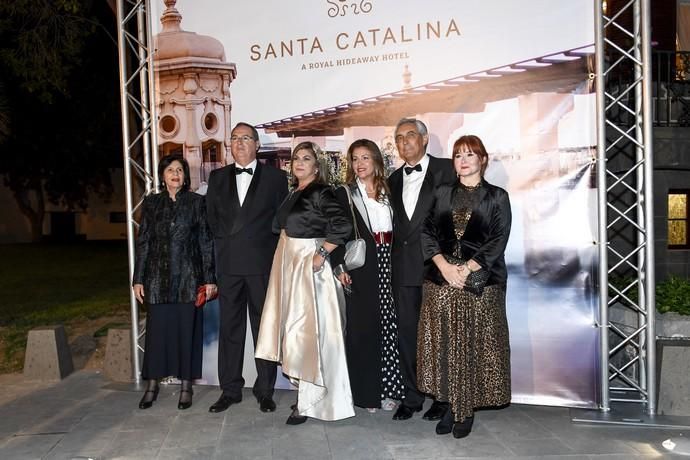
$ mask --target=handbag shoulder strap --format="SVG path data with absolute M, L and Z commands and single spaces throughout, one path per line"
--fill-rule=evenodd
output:
M 360 235 L 359 232 L 356 218 L 353 207 L 353 202 L 351 192 L 348 185 L 346 184 L 342 186 L 345 190 L 347 195 L 351 213 L 352 214 L 353 224 L 355 232 L 355 235 L 356 239 L 360 239 Z

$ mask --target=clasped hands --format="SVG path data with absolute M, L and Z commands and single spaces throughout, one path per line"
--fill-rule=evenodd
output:
M 471 271 L 467 265 L 468 264 L 456 265 L 447 262 L 444 258 L 443 263 L 437 264 L 438 269 L 443 277 L 448 283 L 452 287 L 460 289 L 464 288 L 468 277 Z

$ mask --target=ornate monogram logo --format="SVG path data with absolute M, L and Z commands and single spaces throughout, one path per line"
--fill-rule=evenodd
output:
M 339 16 L 345 16 L 349 14 L 356 14 L 354 15 L 365 14 L 371 12 L 373 6 L 371 1 L 366 1 L 362 0 L 358 1 L 338 0 L 326 0 L 326 3 L 330 5 L 327 11 L 328 16 L 332 18 Z

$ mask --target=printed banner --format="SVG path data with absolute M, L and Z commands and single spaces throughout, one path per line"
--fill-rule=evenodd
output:
M 181 0 L 153 2 L 155 53 L 157 125 L 161 155 L 180 151 L 191 164 L 193 188 L 203 194 L 209 171 L 233 161 L 229 148 L 230 128 L 240 120 L 259 127 L 262 160 L 288 169 L 291 147 L 306 139 L 319 143 L 338 162 L 351 142 L 362 137 L 376 141 L 394 168 L 401 164 L 393 140 L 395 123 L 402 117 L 419 117 L 430 129 L 429 154 L 449 158 L 454 140 L 465 133 L 482 137 L 491 156 L 486 179 L 509 190 L 513 209 L 513 227 L 506 255 L 509 271 L 507 306 L 511 340 L 513 402 L 595 408 L 598 401 L 599 348 L 597 328 L 596 257 L 596 196 L 593 161 L 595 154 L 595 98 L 593 92 L 593 3 L 589 0 L 520 2 L 501 0 L 481 3 L 468 0 L 431 0 L 423 2 L 321 0 L 236 2 L 220 0 Z M 204 374 L 207 383 L 216 383 L 217 307 L 207 309 Z M 247 341 L 244 378 L 249 386 L 254 383 L 251 339 Z

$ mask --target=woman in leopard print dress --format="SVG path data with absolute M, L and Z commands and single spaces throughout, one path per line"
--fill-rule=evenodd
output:
M 425 259 L 433 262 L 425 283 L 418 333 L 418 386 L 420 391 L 431 394 L 439 401 L 448 401 L 449 409 L 436 427 L 437 434 L 453 433 L 456 438 L 466 437 L 471 432 L 474 408 L 507 405 L 510 401 L 510 351 L 505 305 L 507 273 L 504 254 L 510 231 L 511 221 L 510 202 L 506 191 L 485 181 L 483 175 L 488 163 L 488 155 L 482 142 L 477 136 L 462 136 L 453 145 L 453 161 L 459 179 L 457 184 L 439 187 L 435 193 L 435 203 L 422 231 L 422 247 Z

